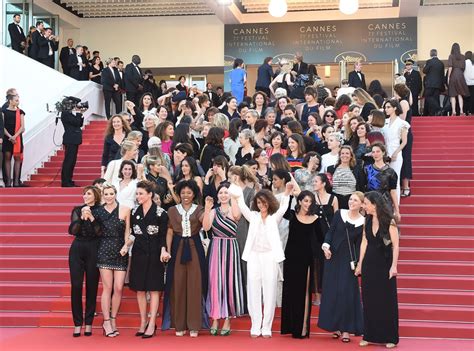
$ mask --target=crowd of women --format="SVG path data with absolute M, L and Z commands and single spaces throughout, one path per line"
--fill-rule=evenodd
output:
M 81 336 L 81 327 L 85 324 L 85 335 L 91 335 L 99 276 L 103 286 L 101 300 L 104 336 L 119 336 L 119 308 L 124 284 L 136 292 L 139 315 L 137 337 L 150 338 L 156 333 L 159 304 L 163 300 L 161 329 L 173 328 L 177 336 L 197 337 L 200 330 L 209 329 L 210 334 L 226 336 L 231 333 L 231 320 L 247 314 L 251 320 L 250 337 L 271 337 L 275 308 L 281 306 L 281 333 L 302 339 L 310 336 L 312 306 L 319 305 L 318 327 L 331 333 L 334 339 L 350 343 L 352 335 L 363 335 L 360 346 L 378 342 L 390 348 L 398 344 L 398 312 L 396 282 L 399 240 L 396 222 L 400 221 L 399 202 L 401 196 L 410 196 L 411 162 L 410 91 L 401 78 L 397 79 L 394 96 L 378 101 L 360 87 L 349 95 L 319 100 L 321 88 L 308 84 L 303 90 L 303 101 L 289 100 L 286 89 L 276 89 L 274 98 L 259 90 L 239 103 L 230 93 L 222 106 L 213 106 L 206 95 L 189 96 L 177 103 L 172 92 L 163 95 L 157 107 L 149 93 L 143 95 L 138 106 L 127 101 L 128 111 L 109 118 L 104 144 L 100 179 L 84 189 L 84 204 L 73 209 L 69 232 L 75 236 L 70 252 L 74 336 Z M 86 277 L 86 309 L 82 311 L 82 287 L 84 272 Z

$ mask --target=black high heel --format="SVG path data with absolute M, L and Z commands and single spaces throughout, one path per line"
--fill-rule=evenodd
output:
M 91 331 L 86 331 L 85 329 L 84 333 L 84 336 L 92 336 L 92 326 L 89 327 L 91 327 Z M 87 324 L 86 327 L 87 329 Z
M 115 335 L 114 331 L 110 332 L 111 333 L 106 333 L 106 331 L 104 325 L 104 324 L 102 325 L 103 331 L 103 335 L 107 337 L 115 337 Z M 104 323 L 108 321 L 109 323 L 110 321 L 110 319 L 106 320 L 104 320 Z
M 79 329 L 79 332 L 73 332 L 72 336 L 76 338 L 76 337 L 80 337 L 81 335 L 81 329 Z
M 144 339 L 152 338 L 155 334 L 156 336 L 156 333 L 157 327 L 155 323 L 154 332 L 151 334 L 145 334 L 145 332 L 142 336 L 143 340 Z
M 148 327 L 148 322 L 145 327 L 143 332 L 139 332 L 141 331 L 136 332 L 135 336 L 138 337 L 142 337 L 145 333 L 145 332 Z
M 113 331 L 116 336 L 120 335 L 119 331 L 116 329 Z M 111 317 L 109 317 L 110 319 L 115 321 L 116 319 L 116 317 L 109 316 Z

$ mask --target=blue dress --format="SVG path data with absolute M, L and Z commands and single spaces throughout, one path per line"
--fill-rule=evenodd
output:
M 240 68 L 235 68 L 230 72 L 231 90 L 232 94 L 237 100 L 237 104 L 239 104 L 243 101 L 244 93 L 244 80 L 246 73 L 244 69 Z

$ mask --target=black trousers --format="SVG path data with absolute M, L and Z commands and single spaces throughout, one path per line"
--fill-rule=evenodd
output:
M 46 65 L 51 68 L 54 68 L 54 55 L 52 56 L 47 57 L 49 58 L 43 58 L 39 59 L 42 64 Z
M 128 92 L 127 90 L 126 95 L 127 100 L 132 101 L 137 107 L 139 104 L 139 99 L 140 97 L 143 93 L 136 91 L 138 92 Z
M 440 96 L 440 89 L 438 88 L 425 88 L 425 92 L 424 115 L 427 116 L 435 116 L 439 111 L 441 109 L 439 100 Z
M 65 153 L 63 162 L 62 166 L 61 177 L 61 181 L 62 185 L 70 185 L 74 183 L 72 179 L 74 170 L 76 164 L 79 145 L 73 144 L 64 144 Z
M 110 105 L 111 101 L 113 101 L 115 106 L 115 113 L 120 113 L 121 111 L 122 102 L 121 95 L 119 91 L 107 91 L 105 90 L 103 91 L 105 103 L 105 108 L 107 119 L 110 119 L 111 115 L 110 109 Z
M 464 111 L 466 114 L 474 114 L 474 85 L 468 85 L 468 87 L 470 95 L 469 97 L 464 97 Z
M 414 95 L 413 93 L 413 103 L 411 107 L 412 115 L 413 116 L 419 116 L 419 106 L 418 108 L 419 100 L 418 95 Z
M 71 304 L 74 326 L 92 325 L 96 308 L 96 302 L 99 279 L 99 270 L 96 265 L 97 259 L 99 242 L 99 238 L 89 239 L 84 239 L 76 238 L 71 245 L 69 253 L 69 265 L 71 285 Z M 85 316 L 83 312 L 82 296 L 84 273 L 86 278 L 86 301 Z

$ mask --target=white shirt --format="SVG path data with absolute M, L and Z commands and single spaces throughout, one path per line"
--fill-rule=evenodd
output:
M 465 63 L 465 67 L 464 74 L 465 80 L 467 85 L 470 86 L 474 85 L 474 66 L 471 60 L 470 59 L 466 59 Z
M 81 72 L 83 68 L 82 63 L 83 65 L 82 57 L 81 55 L 77 55 L 78 64 L 79 68 L 79 69 Z
M 401 135 L 403 129 L 410 129 L 410 124 L 401 118 L 397 117 L 390 125 L 390 118 L 387 118 L 385 125 L 382 130 L 385 139 L 385 143 L 387 150 L 387 155 L 391 155 L 397 150 L 400 145 Z
M 342 95 L 349 95 L 347 96 L 351 97 L 355 89 L 354 87 L 342 87 L 338 89 L 337 94 L 337 98 L 338 98 Z
M 321 172 L 325 173 L 326 171 L 327 173 L 327 168 L 336 164 L 338 160 L 338 154 L 334 155 L 330 153 L 325 154 L 322 156 L 321 163 Z

